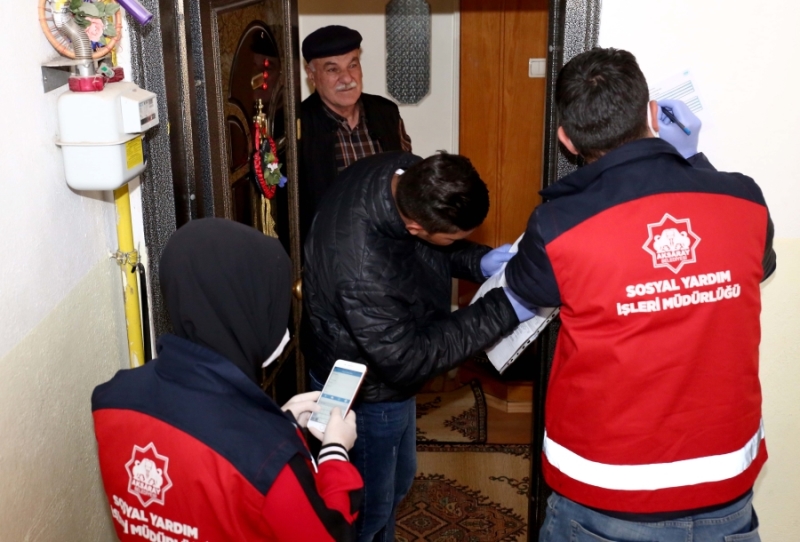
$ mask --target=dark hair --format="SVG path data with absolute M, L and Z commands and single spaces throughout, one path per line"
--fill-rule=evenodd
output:
M 406 217 L 415 221 L 430 234 L 441 233 L 452 233 L 474 229 L 482 223 L 488 213 L 489 205 L 488 189 L 468 158 L 460 155 L 449 154 L 441 152 L 427 158 L 408 168 L 400 178 L 396 190 L 395 198 L 399 211 Z
M 573 57 L 561 70 L 557 78 L 555 99 L 560 124 L 580 154 L 586 159 L 594 159 L 623 144 L 642 137 L 647 133 L 647 112 L 649 93 L 645 78 L 632 54 L 628 51 L 611 48 L 596 48 Z

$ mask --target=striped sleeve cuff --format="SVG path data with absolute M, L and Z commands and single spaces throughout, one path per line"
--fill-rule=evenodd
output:
M 330 460 L 349 461 L 349 457 L 347 451 L 343 445 L 336 443 L 330 443 L 322 445 L 318 457 L 318 465 Z

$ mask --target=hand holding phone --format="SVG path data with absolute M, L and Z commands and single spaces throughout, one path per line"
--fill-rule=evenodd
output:
M 314 391 L 296 395 L 287 401 L 280 409 L 286 413 L 287 410 L 291 412 L 297 423 L 300 427 L 306 427 L 308 420 L 312 414 L 321 408 L 317 403 L 320 396 L 320 391 Z
M 318 404 L 321 408 L 316 412 L 314 412 L 308 422 L 308 428 L 324 432 L 331 416 L 331 410 L 335 407 L 339 407 L 341 411 L 341 417 L 345 418 L 350 408 L 367 369 L 365 365 L 338 359 L 334 365 L 319 397 Z
M 357 437 L 356 420 L 356 413 L 353 411 L 348 412 L 344 419 L 342 419 L 340 407 L 334 407 L 331 413 L 331 417 L 324 433 L 312 427 L 308 427 L 309 431 L 324 445 L 331 443 L 341 444 L 348 452 L 354 444 Z

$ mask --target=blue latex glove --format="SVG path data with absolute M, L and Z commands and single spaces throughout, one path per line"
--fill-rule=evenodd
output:
M 528 320 L 534 317 L 536 313 L 536 309 L 520 299 L 510 288 L 504 286 L 503 290 L 511 304 L 520 322 L 520 323 Z
M 481 258 L 480 265 L 481 272 L 483 273 L 484 277 L 489 277 L 497 273 L 504 263 L 508 262 L 516 253 L 510 253 L 511 244 L 504 244 L 499 247 L 494 249 L 487 253 Z
M 697 154 L 698 140 L 699 133 L 702 123 L 700 119 L 680 100 L 658 100 L 659 116 L 659 136 L 674 146 L 684 158 L 688 158 Z M 668 116 L 663 112 L 662 107 L 671 108 L 672 112 L 676 119 L 692 133 L 687 135 L 684 130 L 670 120 Z

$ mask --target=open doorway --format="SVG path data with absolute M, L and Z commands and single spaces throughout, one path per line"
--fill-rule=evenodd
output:
M 148 140 L 150 166 L 142 182 L 145 236 L 153 265 L 175 227 L 195 217 L 214 213 L 209 153 L 201 148 L 202 138 L 208 136 L 208 109 L 198 107 L 198 96 L 205 96 L 204 56 L 196 41 L 203 35 L 202 18 L 211 6 L 229 3 L 236 7 L 260 2 L 165 0 L 152 7 L 159 24 L 143 30 L 132 26 L 131 44 L 134 80 L 159 95 L 162 117 L 170 120 Z M 494 208 L 501 210 L 488 225 L 482 241 L 496 246 L 522 232 L 527 215 L 536 203 L 536 192 L 575 167 L 559 151 L 555 136 L 555 118 L 550 104 L 554 76 L 565 61 L 596 43 L 600 0 L 548 0 L 544 16 L 547 44 L 546 51 L 525 52 L 513 38 L 494 66 L 516 62 L 517 55 L 526 60 L 519 73 L 528 76 L 529 58 L 546 58 L 546 77 L 536 82 L 544 87 L 544 103 L 539 102 L 541 127 L 528 127 L 527 134 L 510 140 L 507 134 L 496 133 L 508 143 L 502 152 L 516 153 L 527 144 L 537 148 L 520 163 L 499 153 L 495 144 L 494 162 L 479 167 L 483 176 L 492 166 L 498 179 L 533 175 L 522 199 L 510 194 L 505 183 L 493 199 L 501 203 Z M 526 19 L 542 2 L 514 1 L 492 2 L 494 9 L 472 0 L 429 0 L 432 17 L 432 93 L 416 106 L 408 106 L 402 113 L 417 154 L 428 155 L 440 148 L 463 153 L 477 161 L 475 153 L 492 145 L 477 138 L 474 151 L 461 139 L 459 126 L 467 100 L 460 90 L 467 84 L 460 42 L 471 15 L 485 10 L 497 25 L 497 5 L 512 13 L 508 24 L 503 22 L 502 32 L 530 24 Z M 365 54 L 374 55 L 377 64 L 372 73 L 365 73 L 365 91 L 385 95 L 384 23 L 377 21 L 385 11 L 386 0 L 362 0 L 351 2 L 324 0 L 267 0 L 266 4 L 282 5 L 282 23 L 293 51 L 290 62 L 298 84 L 296 92 L 288 94 L 285 130 L 290 137 L 294 129 L 291 125 L 304 83 L 299 77 L 299 61 L 296 52 L 305 31 L 304 25 L 345 24 L 355 27 L 364 22 L 378 42 L 364 44 Z M 538 459 L 541 446 L 541 411 L 535 405 L 541 403 L 555 334 L 544 339 L 534 354 L 539 361 L 533 394 L 533 426 L 527 446 L 529 458 L 528 487 L 517 484 L 531 506 L 523 519 L 529 526 L 526 537 L 536 540 L 545 491 L 538 477 Z M 149 273 L 153 290 L 155 329 L 160 334 L 169 328 L 159 290 L 157 266 L 151 265 Z M 520 87 L 504 91 L 504 104 L 511 108 L 528 93 Z M 498 81 L 482 73 L 475 77 L 475 90 Z M 475 107 L 496 114 L 489 104 L 479 104 Z M 537 167 L 530 160 L 534 154 L 542 157 Z M 379 86 L 369 87 L 371 76 Z M 489 49 L 497 44 L 487 37 Z M 207 198 L 198 199 L 202 190 Z

